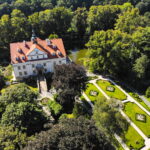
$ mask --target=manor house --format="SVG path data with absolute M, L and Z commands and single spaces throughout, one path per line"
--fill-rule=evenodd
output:
M 63 43 L 62 39 L 56 39 L 48 40 L 50 39 L 42 40 L 39 38 L 37 38 L 33 30 L 31 41 L 27 41 L 12 43 L 10 45 L 11 63 L 13 67 L 14 73 L 16 79 L 19 79 L 33 75 L 36 75 L 54 71 L 54 67 L 55 65 L 66 64 L 66 52 Z

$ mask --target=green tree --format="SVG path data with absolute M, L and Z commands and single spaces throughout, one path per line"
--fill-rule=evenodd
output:
M 20 10 L 14 9 L 11 14 L 11 22 L 13 30 L 13 40 L 15 41 L 19 39 L 19 41 L 26 39 L 29 35 L 28 28 L 27 18 L 25 16 Z
M 21 133 L 18 129 L 14 129 L 14 127 L 13 126 L 3 127 L 5 126 L 0 126 L 0 149 L 7 150 L 18 150 L 22 147 L 25 146 L 25 145 L 30 138 L 27 137 L 25 133 Z
M 92 71 L 94 72 L 98 72 L 104 74 L 109 74 L 121 77 L 126 75 L 128 71 L 130 66 L 129 53 L 130 55 L 130 43 L 132 40 L 130 36 L 128 34 L 120 32 L 121 31 L 115 30 L 108 30 L 106 31 L 95 31 L 94 35 L 91 36 L 89 41 L 86 46 L 88 47 L 87 58 L 85 61 L 85 65 Z
M 0 90 L 4 87 L 5 83 L 4 76 L 1 69 L 0 70 Z
M 2 102 L 5 107 L 9 104 L 12 103 L 27 102 L 35 103 L 34 102 L 34 101 L 37 97 L 38 93 L 30 89 L 26 84 L 22 83 L 19 84 L 13 85 L 12 85 L 4 90 L 4 91 L 0 97 L 0 101 Z
M 57 39 L 58 37 L 58 35 L 56 34 L 50 34 L 49 37 L 49 39 Z
M 59 8 L 55 8 L 51 10 L 46 10 L 39 13 L 40 32 L 47 37 L 49 36 L 49 34 L 55 33 L 62 36 L 62 35 L 66 33 L 70 26 L 72 17 L 72 12 L 70 10 L 63 7 L 57 7 Z
M 145 94 L 147 95 L 145 96 L 149 98 L 150 96 L 150 87 L 148 87 Z
M 113 137 L 113 134 L 116 133 L 119 135 L 123 135 L 124 131 L 127 131 L 128 127 L 128 124 L 126 120 L 121 114 L 119 111 L 119 106 L 122 104 L 118 102 L 120 101 L 103 99 L 98 99 L 95 104 L 93 114 L 93 118 L 95 121 L 97 127 L 101 130 L 105 132 L 105 134 L 111 137 Z
M 139 27 L 145 27 L 147 25 L 147 21 L 144 19 L 145 18 L 139 15 L 139 10 L 136 8 L 131 8 L 133 9 L 128 9 L 128 10 L 120 14 L 118 19 L 116 20 L 115 29 L 119 30 L 123 32 L 132 33 Z
M 138 78 L 144 78 L 146 75 L 150 67 L 150 59 L 147 59 L 149 58 L 145 55 L 143 55 L 137 59 L 136 60 L 134 65 L 133 66 L 133 70 L 135 71 Z
M 113 29 L 114 27 L 115 22 L 116 24 L 116 20 L 118 17 L 119 12 L 120 14 L 120 7 L 119 7 L 115 5 L 113 6 L 109 5 L 103 6 L 99 5 L 101 6 L 94 6 L 90 7 L 90 9 L 88 14 L 87 23 L 88 21 L 88 26 L 87 30 L 91 35 L 96 30 L 104 30 Z
M 105 136 L 102 131 L 103 130 L 98 130 L 95 126 L 92 120 L 88 120 L 83 118 L 80 118 L 76 119 L 62 119 L 60 123 L 53 126 L 49 131 L 45 132 L 41 132 L 41 133 L 37 135 L 36 140 L 28 143 L 24 150 L 43 150 L 47 149 L 56 150 L 62 149 L 60 150 L 69 150 L 73 149 L 80 150 L 94 150 L 98 149 L 109 150 L 114 150 L 114 148 L 109 141 Z
M 21 102 L 17 104 L 16 103 L 12 103 L 8 105 L 7 106 L 5 111 L 2 115 L 1 124 L 5 126 L 11 126 L 11 124 L 15 128 L 19 129 L 19 131 L 25 132 L 29 135 L 35 134 L 35 132 L 38 132 L 42 130 L 43 128 L 44 123 L 46 123 L 46 119 L 43 113 L 41 108 L 36 106 L 36 105 L 26 102 Z
M 81 38 L 84 36 L 84 35 L 86 31 L 87 23 L 86 19 L 87 21 L 87 13 L 88 13 L 86 9 L 87 8 L 78 8 L 74 13 L 74 15 L 72 19 L 71 26 L 72 30 L 78 34 L 80 39 Z M 82 39 L 81 39 L 82 41 L 84 40 Z
M 76 95 L 80 95 L 81 91 L 84 89 L 85 89 L 87 79 L 85 70 L 84 69 L 84 68 L 78 65 L 73 64 L 69 64 L 69 65 L 64 64 L 62 65 L 58 65 L 55 67 L 55 71 L 53 77 L 53 81 L 52 85 L 55 87 L 58 92 L 58 97 L 57 95 L 56 101 L 60 103 L 63 107 L 64 111 L 71 111 L 73 107 L 74 99 Z

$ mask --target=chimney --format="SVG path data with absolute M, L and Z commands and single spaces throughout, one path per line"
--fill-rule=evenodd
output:
M 23 44 L 24 42 L 24 47 L 28 46 L 27 45 L 26 41 L 24 39 Z

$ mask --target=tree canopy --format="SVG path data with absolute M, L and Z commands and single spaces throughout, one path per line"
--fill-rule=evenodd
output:
M 17 104 L 13 103 L 11 103 L 11 104 L 7 106 L 5 112 L 2 114 L 1 123 L 4 126 L 13 126 L 13 127 L 18 129 L 23 132 L 25 132 L 29 135 L 31 135 L 35 133 L 36 132 L 40 131 L 43 127 L 44 123 L 46 123 L 46 118 L 43 113 L 41 108 L 40 108 L 33 104 L 26 102 L 21 102 Z
M 105 134 L 111 137 L 113 137 L 113 134 L 116 133 L 123 136 L 124 131 L 127 131 L 128 127 L 128 124 L 126 120 L 121 114 L 119 111 L 119 106 L 122 104 L 118 102 L 120 101 L 116 102 L 118 100 L 115 100 L 97 99 L 97 101 L 94 107 L 93 118 L 95 122 L 97 127 L 103 131 L 104 131 Z
M 114 148 L 111 144 L 110 142 L 105 135 L 104 135 L 102 130 L 98 130 L 95 126 L 93 121 L 82 118 L 77 118 L 79 119 L 65 119 L 61 120 L 58 124 L 54 125 L 51 129 L 46 132 L 42 132 L 35 137 L 37 138 L 33 141 L 28 143 L 24 150 L 43 150 L 47 149 L 58 150 L 58 149 L 65 150 L 71 149 L 84 150 L 93 150 L 100 149 L 109 150 L 113 150 Z

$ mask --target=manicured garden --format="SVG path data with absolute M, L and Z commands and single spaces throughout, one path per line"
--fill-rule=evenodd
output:
M 130 149 L 138 150 L 144 146 L 144 140 L 132 126 L 129 126 L 128 130 L 125 134 L 125 142 Z
M 148 115 L 140 108 L 134 103 L 130 102 L 126 103 L 125 104 L 124 111 L 131 120 L 140 128 L 147 137 L 150 137 L 150 116 Z M 136 117 L 137 114 L 141 114 L 142 117 L 142 115 L 146 117 L 147 118 L 143 121 L 138 120 Z
M 127 97 L 120 89 L 113 84 L 111 82 L 102 80 L 98 80 L 97 83 L 98 85 L 109 97 L 114 98 L 121 100 L 125 100 Z
M 87 87 L 85 91 L 85 93 L 92 102 L 94 102 L 95 101 L 97 97 L 104 97 L 102 93 L 96 88 L 96 86 L 91 83 L 89 83 L 88 82 Z

